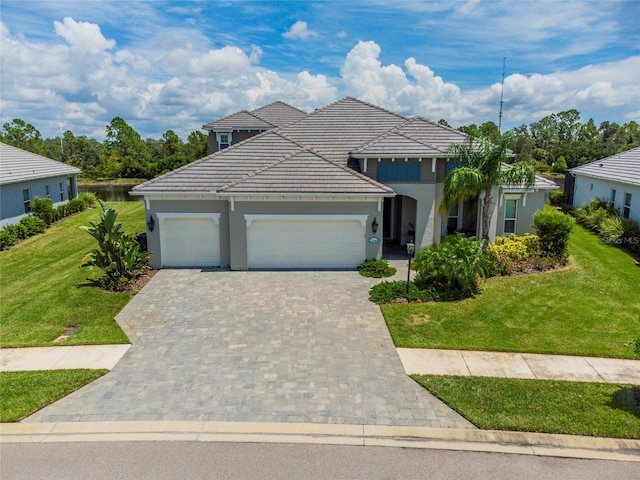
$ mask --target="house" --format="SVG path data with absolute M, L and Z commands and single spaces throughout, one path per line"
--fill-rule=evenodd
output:
M 640 147 L 639 147 L 587 164 L 568 170 L 574 187 L 567 189 L 572 205 L 576 207 L 589 203 L 596 198 L 606 200 L 616 209 L 620 212 L 621 217 L 634 219 L 640 222 Z
M 353 268 L 366 259 L 380 257 L 387 245 L 402 245 L 413 239 L 418 247 L 431 245 L 453 230 L 479 235 L 477 200 L 462 203 L 444 215 L 438 212 L 445 174 L 456 165 L 448 159 L 449 145 L 467 141 L 466 134 L 422 118 L 409 118 L 354 98 L 348 97 L 278 127 L 267 127 L 202 159 L 135 187 L 131 194 L 145 197 L 148 237 L 152 268 L 227 266 L 234 270 L 269 268 Z M 557 187 L 544 179 L 536 178 L 535 184 L 528 188 L 518 185 L 496 188 L 490 236 L 532 231 L 532 213 L 543 207 L 546 191 Z M 243 125 L 226 117 L 209 125 L 214 129 L 224 125 L 235 133 Z M 243 124 L 255 130 L 258 124 Z M 282 103 L 276 108 L 286 110 Z
M 259 133 L 292 123 L 305 117 L 307 113 L 283 102 L 278 101 L 251 111 L 243 110 L 215 121 L 203 125 L 203 129 L 209 132 L 208 137 L 208 153 L 211 154 L 247 139 Z
M 36 197 L 51 198 L 55 205 L 67 202 L 69 199 L 77 197 L 77 182 L 76 177 L 81 171 L 77 168 L 0 142 L 0 226 L 16 223 L 24 216 L 30 212 L 30 203 Z

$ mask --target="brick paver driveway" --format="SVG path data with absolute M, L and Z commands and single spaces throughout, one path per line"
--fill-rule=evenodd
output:
M 106 376 L 30 417 L 31 422 L 169 420 L 334 423 L 472 428 L 469 423 L 421 388 L 406 376 L 378 307 L 367 300 L 368 287 L 376 281 L 363 278 L 356 272 L 223 272 L 186 270 L 161 270 L 117 317 L 133 344 L 119 364 Z

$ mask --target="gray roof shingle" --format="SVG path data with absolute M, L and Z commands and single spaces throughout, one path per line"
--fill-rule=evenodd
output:
M 203 129 L 214 131 L 249 130 L 266 130 L 275 128 L 286 125 L 301 119 L 309 114 L 297 108 L 280 101 L 277 101 L 251 111 L 243 110 L 214 121 L 203 125 Z
M 640 185 L 640 147 L 638 147 L 627 151 L 571 169 L 570 172 L 575 175 L 580 175 L 634 185 Z
M 36 179 L 78 174 L 82 171 L 77 168 L 55 160 L 14 147 L 4 143 L 0 142 L 0 185 L 9 184 Z

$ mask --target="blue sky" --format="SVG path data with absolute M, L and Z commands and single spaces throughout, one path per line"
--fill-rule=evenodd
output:
M 539 120 L 544 115 L 574 108 L 581 112 L 582 120 L 626 122 L 640 119 L 640 1 L 632 1 L 379 1 L 148 1 L 66 1 L 2 0 L 0 4 L 1 69 L 0 111 L 2 123 L 19 117 L 35 125 L 44 136 L 54 136 L 65 130 L 103 139 L 105 126 L 115 116 L 122 117 L 144 136 L 158 137 L 171 128 L 184 138 L 204 123 L 241 109 L 252 109 L 278 99 L 310 111 L 349 94 L 409 116 L 418 115 L 435 120 L 443 118 L 454 126 L 498 120 L 502 63 L 506 56 L 503 127 L 507 128 Z

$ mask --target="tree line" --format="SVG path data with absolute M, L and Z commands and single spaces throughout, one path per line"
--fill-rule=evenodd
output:
M 144 140 L 123 118 L 115 117 L 106 127 L 106 134 L 103 142 L 84 136 L 77 136 L 67 129 L 62 136 L 44 139 L 33 125 L 19 118 L 4 124 L 0 136 L 0 141 L 80 168 L 83 177 L 91 179 L 152 178 L 206 156 L 208 136 L 200 131 L 192 131 L 185 142 L 172 130 L 168 130 L 158 139 L 148 138 Z M 582 124 L 579 111 L 573 109 L 546 116 L 536 122 L 522 125 L 511 130 L 509 149 L 514 153 L 516 161 L 522 161 L 534 165 L 537 171 L 543 173 L 552 171 L 559 172 L 640 146 L 640 127 L 636 121 L 630 121 L 622 125 L 606 121 L 597 126 L 592 118 Z M 490 121 L 480 125 L 472 124 L 457 129 L 475 137 L 483 137 L 500 144 L 501 133 L 497 125 Z M 448 126 L 446 119 L 438 122 Z
M 92 179 L 105 179 L 128 178 L 149 179 L 168 172 L 207 155 L 208 135 L 198 131 L 190 132 L 185 143 L 173 130 L 168 130 L 158 139 L 148 138 L 144 141 L 136 130 L 120 117 L 115 117 L 106 127 L 106 134 L 103 142 L 84 136 L 77 136 L 67 129 L 62 136 L 44 139 L 35 127 L 19 118 L 4 124 L 0 136 L 1 142 L 80 168 L 82 177 Z

